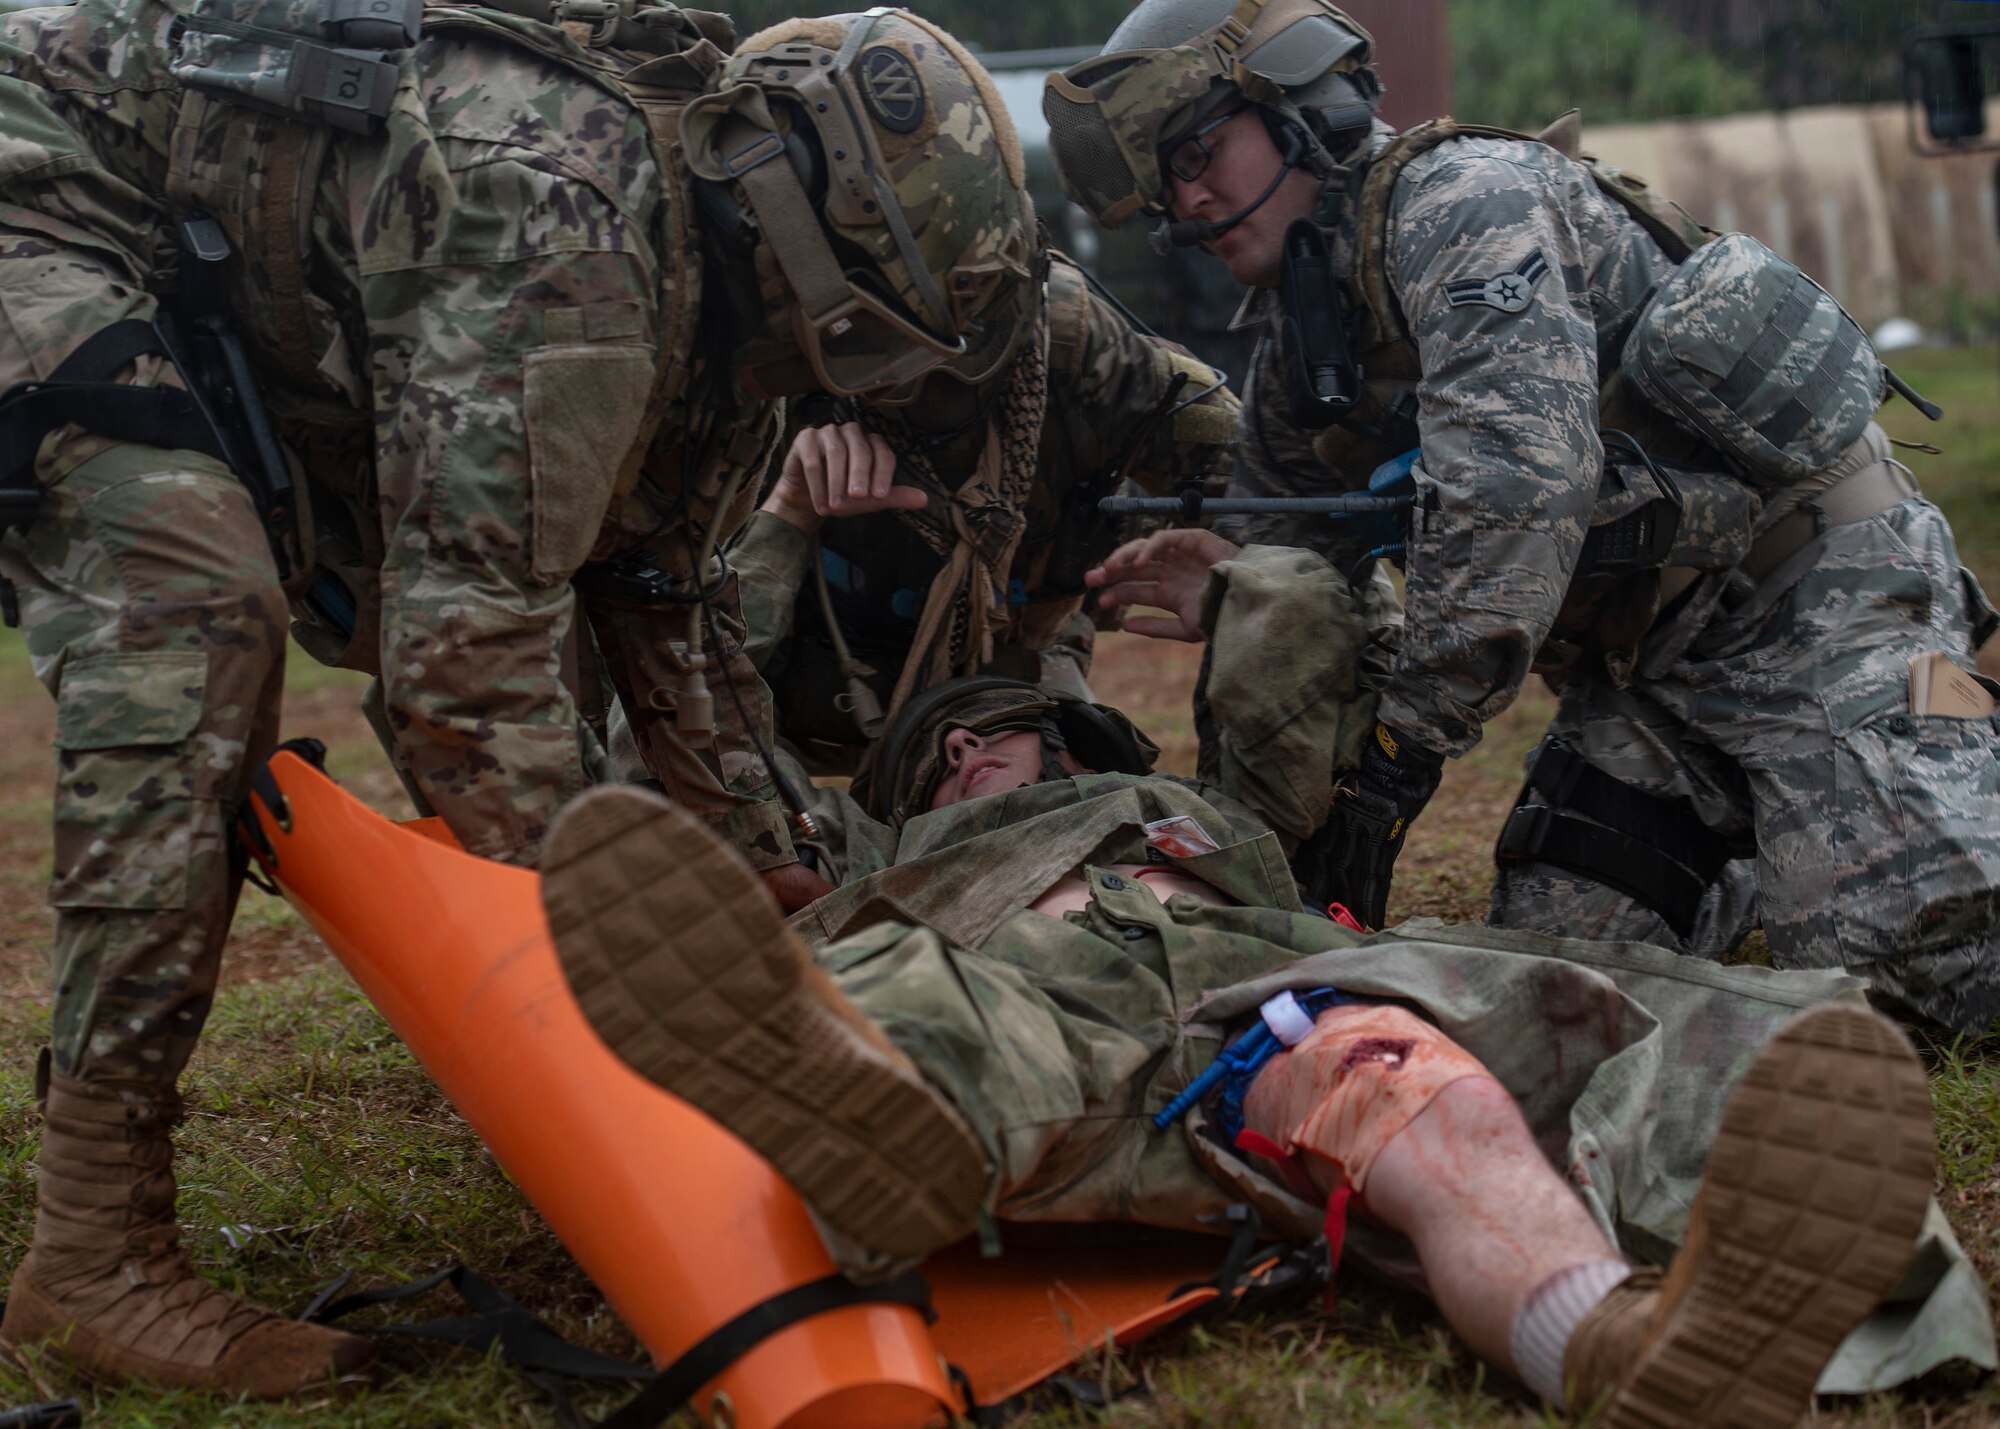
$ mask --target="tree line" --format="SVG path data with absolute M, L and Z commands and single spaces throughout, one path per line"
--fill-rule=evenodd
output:
M 1531 128 L 1576 103 L 1595 124 L 1820 104 L 1892 101 L 1901 97 L 1900 38 L 1907 28 L 1946 19 L 1995 18 L 2000 6 L 1956 0 L 1629 0 L 1448 0 L 1455 113 L 1469 120 Z M 979 49 L 993 51 L 1102 43 L 1131 7 L 1131 0 L 1089 0 L 1001 5 L 985 0 L 917 0 L 912 7 Z M 710 0 L 730 11 L 744 36 L 801 10 L 800 0 Z

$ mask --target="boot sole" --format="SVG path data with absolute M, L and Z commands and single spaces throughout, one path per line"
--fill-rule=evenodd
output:
M 924 1256 L 970 1231 L 986 1193 L 985 1155 L 957 1114 L 903 1060 L 856 1023 L 864 1020 L 814 966 L 757 877 L 735 853 L 688 813 L 642 790 L 606 787 L 586 794 L 559 816 L 543 859 L 542 896 L 558 955 L 583 1013 L 614 1053 L 649 1080 L 704 1112 L 753 1148 L 794 1186 L 833 1230 L 866 1248 L 900 1258 Z
M 1786 1429 L 1804 1415 L 1826 1362 L 1848 1334 L 1898 1282 L 1912 1257 L 1933 1185 L 1934 1128 L 1927 1076 L 1905 1038 L 1887 1019 L 1849 1003 L 1812 1008 L 1786 1026 L 1751 1066 L 1726 1108 L 1692 1216 L 1702 1217 L 1706 1238 L 1689 1252 L 1697 1256 L 1690 1283 L 1599 1422 L 1611 1429 L 1717 1426 L 1721 1429 Z

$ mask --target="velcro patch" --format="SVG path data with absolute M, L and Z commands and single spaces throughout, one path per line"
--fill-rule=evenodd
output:
M 1475 278 L 1448 283 L 1444 289 L 1452 307 L 1483 304 L 1507 313 L 1518 313 L 1527 307 L 1540 280 L 1549 269 L 1541 250 L 1537 249 L 1512 270 L 1487 279 Z

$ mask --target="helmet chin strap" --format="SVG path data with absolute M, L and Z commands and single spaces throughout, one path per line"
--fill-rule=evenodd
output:
M 1157 255 L 1165 256 L 1171 248 L 1192 248 L 1215 240 L 1247 218 L 1271 198 L 1289 173 L 1302 162 L 1307 151 L 1307 138 L 1301 127 L 1294 123 L 1286 126 L 1284 145 L 1278 168 L 1261 193 L 1245 207 L 1220 221 L 1190 220 L 1161 224 L 1150 236 L 1150 246 Z

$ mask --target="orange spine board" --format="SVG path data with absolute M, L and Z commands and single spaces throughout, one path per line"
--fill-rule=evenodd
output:
M 271 873 L 655 1358 L 666 1364 L 743 1310 L 835 1270 L 798 1196 L 762 1159 L 714 1122 L 631 1071 L 594 1034 L 571 995 L 549 938 L 533 872 L 469 856 L 432 831 L 399 826 L 373 812 L 304 760 L 284 750 L 268 766 L 289 807 L 288 830 L 253 801 L 278 860 Z M 910 1429 L 943 1423 L 956 1399 L 921 1315 L 909 1306 L 875 1305 L 836 1309 L 796 1323 L 757 1344 L 696 1395 L 692 1403 L 716 1429 Z

